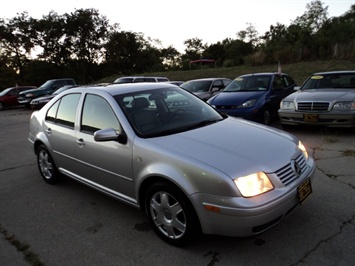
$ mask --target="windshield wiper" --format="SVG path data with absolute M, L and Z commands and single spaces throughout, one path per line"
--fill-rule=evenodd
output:
M 202 127 L 218 122 L 224 119 L 222 118 L 216 118 L 218 119 L 213 118 L 215 119 L 210 119 L 202 121 L 192 125 L 187 126 L 187 127 L 184 129 L 189 130 Z

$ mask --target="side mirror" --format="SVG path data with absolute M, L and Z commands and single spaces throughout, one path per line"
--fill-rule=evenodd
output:
M 296 91 L 300 90 L 301 87 L 299 86 L 295 86 L 294 89 L 294 91 Z
M 104 129 L 94 132 L 94 140 L 99 142 L 106 141 L 117 141 L 123 144 L 125 144 L 127 141 L 127 136 L 123 133 L 118 133 L 112 128 L 107 128 L 109 129 Z

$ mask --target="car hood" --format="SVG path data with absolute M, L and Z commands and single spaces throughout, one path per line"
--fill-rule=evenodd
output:
M 266 93 L 268 91 L 240 91 L 238 92 L 222 92 L 217 95 L 211 99 L 210 99 L 209 103 L 212 105 L 237 105 L 249 100 L 253 99 L 257 99 Z
M 295 156 L 298 142 L 295 137 L 283 131 L 241 119 L 229 117 L 223 121 L 197 129 L 177 134 L 157 138 L 147 139 L 157 146 L 161 146 L 170 153 L 178 154 L 189 161 L 199 161 L 223 172 L 232 177 L 250 174 L 258 171 L 273 172 L 289 163 L 291 157 Z
M 355 99 L 355 90 L 353 89 L 332 89 L 334 90 L 328 89 L 311 89 L 307 90 L 301 90 L 290 95 L 286 98 L 289 99 L 294 100 L 298 102 L 303 101 L 333 101 L 337 100 L 337 101 L 341 100 L 348 101 L 354 101 Z
M 55 97 L 56 95 L 51 94 L 49 95 L 44 96 L 36 98 L 35 99 L 36 101 L 49 100 Z

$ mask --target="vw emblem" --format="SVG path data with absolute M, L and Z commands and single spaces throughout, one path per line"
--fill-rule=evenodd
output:
M 302 170 L 300 166 L 297 161 L 293 160 L 291 162 L 291 167 L 295 173 L 299 176 L 300 175 Z

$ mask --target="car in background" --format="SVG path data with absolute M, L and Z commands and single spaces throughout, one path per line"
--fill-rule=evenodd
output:
M 70 89 L 59 94 L 38 111 L 31 112 L 29 138 L 36 156 L 39 171 L 44 181 L 51 184 L 58 182 L 64 175 L 144 211 L 152 227 L 159 237 L 170 244 L 181 246 L 192 240 L 199 232 L 230 236 L 254 236 L 267 230 L 284 219 L 311 194 L 315 168 L 314 159 L 308 155 L 306 148 L 295 136 L 285 132 L 221 114 L 205 102 L 189 92 L 174 85 L 162 83 L 139 83 L 135 84 L 117 84 L 99 87 L 90 86 Z
M 169 81 L 165 83 L 172 84 L 178 86 L 180 86 L 185 82 L 183 81 Z
M 66 90 L 72 88 L 77 87 L 77 85 L 66 85 L 58 89 L 51 94 L 33 99 L 30 103 L 30 107 L 33 109 L 39 109 L 41 108 L 48 102 L 57 95 Z
M 125 77 L 121 77 L 117 79 L 113 82 L 114 84 L 133 83 L 152 82 L 167 82 L 170 80 L 166 77 L 162 77 L 144 76 L 129 76 Z
M 280 118 L 281 125 L 285 127 L 295 125 L 307 125 L 333 127 L 355 127 L 355 71 L 334 71 L 330 72 L 323 72 L 315 73 L 308 77 L 301 87 L 295 92 L 282 100 L 278 113 Z
M 217 94 L 227 86 L 232 80 L 227 78 L 203 78 L 201 79 L 196 79 L 187 81 L 180 85 L 180 87 L 194 94 L 205 101 L 206 101 L 213 96 Z
M 35 86 L 18 86 L 14 87 L 11 87 L 4 90 L 0 92 L 0 110 L 4 110 L 4 109 L 9 107 L 21 105 L 18 102 L 17 98 L 18 98 L 20 92 L 27 90 L 34 89 L 37 87 Z
M 17 100 L 18 100 L 19 104 L 23 104 L 24 105 L 28 108 L 30 108 L 30 102 L 34 99 L 38 97 L 51 94 L 55 91 L 63 86 L 68 85 L 76 85 L 76 83 L 74 79 L 70 78 L 62 78 L 60 79 L 56 79 L 48 80 L 38 88 L 36 89 L 27 90 L 20 93 Z
M 208 103 L 215 107 L 219 111 L 224 113 L 230 116 L 239 117 L 264 124 L 269 125 L 273 118 L 277 117 L 277 114 L 281 100 L 288 95 L 294 92 L 295 82 L 288 74 L 278 73 L 257 73 L 242 75 L 236 78 L 220 93 L 209 100 Z

